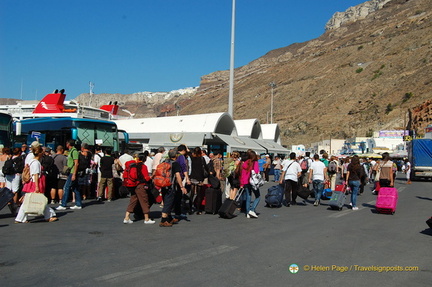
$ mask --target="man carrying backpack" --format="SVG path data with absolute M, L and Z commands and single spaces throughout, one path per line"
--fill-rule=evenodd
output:
M 109 203 L 112 199 L 113 187 L 113 180 L 114 176 L 113 171 L 114 159 L 111 155 L 112 151 L 110 147 L 105 150 L 105 156 L 101 158 L 100 162 L 101 178 L 98 188 L 98 190 L 97 201 L 101 202 L 104 194 L 104 192 L 106 187 L 108 187 L 108 196 L 107 200 Z
M 330 183 L 330 187 L 333 192 L 335 190 L 337 175 L 339 171 L 340 168 L 337 159 L 337 157 L 333 156 L 331 156 L 330 161 L 327 168 L 328 172 L 328 175 Z
M 304 157 L 300 157 L 299 162 L 302 172 L 301 176 L 299 180 L 303 185 L 308 184 L 309 173 L 309 169 L 313 161 L 312 160 L 310 157 L 310 152 L 306 152 Z
M 156 222 L 149 218 L 150 208 L 149 198 L 148 194 L 149 184 L 151 180 L 150 175 L 149 177 L 148 169 L 145 163 L 147 156 L 145 153 L 139 153 L 136 160 L 132 160 L 125 163 L 125 167 L 123 175 L 124 177 L 124 184 L 127 188 L 131 195 L 129 204 L 126 210 L 125 216 L 123 222 L 125 224 L 130 224 L 134 222 L 130 218 L 130 214 L 135 212 L 137 205 L 141 208 L 144 215 L 144 224 L 153 224 Z
M 61 203 L 55 210 L 67 210 L 67 204 L 71 191 L 75 193 L 76 205 L 70 207 L 70 209 L 77 210 L 82 209 L 82 204 L 81 195 L 79 191 L 78 184 L 77 170 L 78 168 L 79 153 L 75 147 L 75 140 L 70 139 L 66 143 L 66 147 L 68 148 L 69 152 L 67 160 L 67 165 L 69 174 L 66 181 L 64 188 L 64 192 Z
M 84 200 L 90 197 L 91 196 L 90 192 L 91 186 L 91 176 L 92 176 L 90 168 L 91 166 L 92 156 L 93 156 L 90 150 L 89 149 L 89 145 L 86 143 L 82 143 L 81 148 L 79 155 L 78 172 L 77 171 L 78 177 L 78 182 L 79 188 Z
M 173 224 L 178 222 L 178 219 L 171 217 L 171 211 L 173 208 L 176 190 L 181 190 L 182 194 L 187 194 L 186 187 L 182 185 L 181 170 L 180 164 L 176 160 L 178 155 L 177 150 L 171 149 L 168 153 L 169 159 L 166 161 L 171 165 L 170 171 L 165 170 L 163 174 L 170 179 L 169 180 L 169 185 L 161 188 L 164 205 L 162 211 L 162 216 L 161 221 L 159 225 L 161 227 L 171 227 Z M 159 164 L 155 171 L 153 178 L 154 183 L 157 187 L 159 179 L 163 180 L 161 173 L 159 175 L 160 165 L 167 163 L 165 162 Z M 167 181 L 169 179 L 164 179 Z

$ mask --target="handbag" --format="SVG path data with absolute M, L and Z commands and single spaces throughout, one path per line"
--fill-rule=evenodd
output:
M 217 189 L 219 189 L 221 184 L 220 185 L 220 181 L 216 176 L 212 175 L 209 175 L 208 179 L 209 183 L 210 184 L 212 188 Z
M 36 193 L 32 192 L 34 193 L 29 193 L 24 196 L 24 200 L 22 208 L 24 209 L 25 214 L 28 214 L 43 215 L 48 201 L 47 197 L 42 193 Z
M 206 159 L 202 158 L 202 162 L 203 160 L 202 164 L 203 172 L 203 176 L 204 178 L 208 178 L 209 177 L 209 173 L 206 168 L 205 164 L 205 160 Z
M 264 180 L 260 173 L 257 173 L 253 170 L 251 170 L 251 175 L 249 181 L 249 182 L 252 187 L 252 188 L 257 189 L 262 186 L 264 185 Z
M 62 175 L 68 176 L 71 172 L 71 169 L 73 169 L 67 166 L 64 166 L 61 172 Z
M 26 193 L 34 193 L 36 189 L 36 185 L 32 178 L 31 180 L 23 185 L 22 191 Z M 43 193 L 45 191 L 46 181 L 46 176 L 43 174 L 41 174 L 39 178 L 39 191 Z

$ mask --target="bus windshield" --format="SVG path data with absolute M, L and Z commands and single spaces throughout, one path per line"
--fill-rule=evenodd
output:
M 11 145 L 12 125 L 12 118 L 10 115 L 6 114 L 0 113 L 0 144 L 4 147 L 10 147 Z

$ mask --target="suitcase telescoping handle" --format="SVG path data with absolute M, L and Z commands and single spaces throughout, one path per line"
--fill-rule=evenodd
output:
M 244 191 L 244 189 L 242 186 L 238 191 L 236 196 L 235 197 L 235 201 L 236 201 L 241 198 L 242 195 Z

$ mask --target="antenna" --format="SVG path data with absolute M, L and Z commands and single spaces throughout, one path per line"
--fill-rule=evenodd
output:
M 92 99 L 94 92 L 93 94 L 94 82 L 93 84 L 90 80 L 89 82 L 90 93 L 89 102 L 89 106 L 91 106 L 91 103 Z
M 21 80 L 21 85 L 20 98 L 22 101 L 23 97 L 23 77 Z

